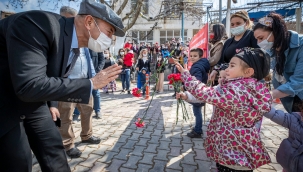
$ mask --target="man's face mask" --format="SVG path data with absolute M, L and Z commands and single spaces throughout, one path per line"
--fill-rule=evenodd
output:
M 111 43 L 112 43 L 112 39 L 110 38 L 102 32 L 100 30 L 95 20 L 93 19 L 95 24 L 97 27 L 100 33 L 100 34 L 97 39 L 98 40 L 93 39 L 91 36 L 90 31 L 88 31 L 90 36 L 89 39 L 88 44 L 88 48 L 92 50 L 93 51 L 98 52 L 102 52 L 110 47 Z

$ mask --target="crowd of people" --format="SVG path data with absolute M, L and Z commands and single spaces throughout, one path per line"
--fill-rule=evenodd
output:
M 172 96 L 188 101 L 192 106 L 196 122 L 192 130 L 187 136 L 193 138 L 202 138 L 202 107 L 207 103 L 214 105 L 213 114 L 207 129 L 207 136 L 204 142 L 207 157 L 215 161 L 218 172 L 251 172 L 261 166 L 272 162 L 262 142 L 260 135 L 263 116 L 289 129 L 289 136 L 281 144 L 277 152 L 277 162 L 283 166 L 285 172 L 296 172 L 303 171 L 303 136 L 303 36 L 288 30 L 282 16 L 273 12 L 259 20 L 254 26 L 246 11 L 238 11 L 230 16 L 232 38 L 227 38 L 224 24 L 213 24 L 210 30 L 209 53 L 195 47 L 189 47 L 189 42 L 172 39 L 163 44 L 136 43 L 132 40 L 128 40 L 115 57 L 109 49 L 113 35 L 124 36 L 122 20 L 116 13 L 105 5 L 91 0 L 82 0 L 79 12 L 69 7 L 61 7 L 60 15 L 42 11 L 31 11 L 16 14 L 0 21 L 1 38 L 0 61 L 0 107 L 1 111 L 0 120 L 0 171 L 31 171 L 32 165 L 31 149 L 36 156 L 42 171 L 70 171 L 66 155 L 78 159 L 82 153 L 75 145 L 75 136 L 72 123 L 81 120 L 81 142 L 91 144 L 99 144 L 101 139 L 93 135 L 92 124 L 92 114 L 97 119 L 102 118 L 100 89 L 106 94 L 117 90 L 116 78 L 120 78 L 123 92 L 130 94 L 132 78 L 137 81 L 136 85 L 145 95 L 146 76 L 156 73 L 157 77 L 156 92 L 163 93 L 164 72 L 168 68 L 174 73 L 180 73 L 184 86 L 183 92 L 176 93 Z M 275 98 L 280 98 L 287 113 L 274 109 L 271 105 Z M 270 91 L 264 81 L 270 74 L 272 68 L 272 81 L 274 89 Z M 188 72 L 188 60 L 193 64 Z M 202 58 L 205 53 L 210 55 L 206 58 Z

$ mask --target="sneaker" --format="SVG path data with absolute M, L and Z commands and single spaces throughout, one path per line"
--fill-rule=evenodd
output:
M 99 119 L 103 118 L 102 117 L 101 112 L 95 112 L 95 114 L 94 118 Z
M 187 136 L 191 138 L 202 138 L 202 135 L 203 131 L 201 134 L 197 133 L 193 130 L 189 133 L 187 133 Z
M 99 137 L 91 136 L 90 138 L 86 140 L 82 140 L 82 143 L 96 144 L 99 144 L 101 140 Z
M 75 147 L 73 148 L 72 148 L 67 151 L 66 152 L 67 155 L 72 158 L 79 158 L 81 156 L 82 152 L 78 149 Z
M 128 90 L 128 94 L 131 94 L 130 90 L 129 92 Z

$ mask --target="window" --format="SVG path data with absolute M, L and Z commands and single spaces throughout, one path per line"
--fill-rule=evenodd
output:
M 153 32 L 147 31 L 132 31 L 132 35 L 131 37 L 136 40 L 137 40 L 138 43 L 143 42 L 151 42 L 152 44 L 153 40 Z M 150 35 L 147 35 L 148 34 Z
M 181 30 L 165 30 L 163 31 L 164 30 L 160 31 L 160 43 L 162 44 L 166 42 L 167 40 L 169 41 L 173 38 L 175 38 L 176 42 L 181 36 Z M 187 30 L 184 30 L 184 40 L 187 40 Z

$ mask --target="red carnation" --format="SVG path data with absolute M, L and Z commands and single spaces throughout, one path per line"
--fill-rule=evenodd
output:
M 133 88 L 135 89 L 132 89 L 132 95 L 136 97 L 141 97 L 142 96 L 141 91 L 141 90 L 137 88 Z
M 144 127 L 145 123 L 143 121 L 143 119 L 142 121 L 139 117 L 136 122 L 135 121 L 136 126 L 140 128 Z

